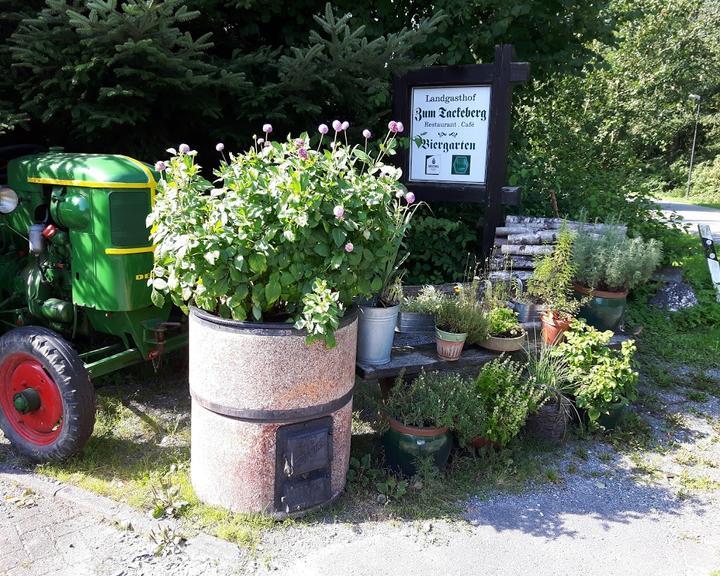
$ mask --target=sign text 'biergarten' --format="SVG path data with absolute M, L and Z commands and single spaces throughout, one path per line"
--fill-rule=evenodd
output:
M 408 182 L 422 182 L 484 184 L 486 180 L 491 91 L 491 86 L 412 87 L 410 109 L 410 145 Z

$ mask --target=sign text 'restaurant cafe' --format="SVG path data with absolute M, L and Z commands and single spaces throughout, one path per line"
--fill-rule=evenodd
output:
M 408 182 L 421 182 L 485 184 L 486 173 L 491 86 L 434 87 L 413 87 L 411 92 L 410 113 L 410 136 L 409 173 Z

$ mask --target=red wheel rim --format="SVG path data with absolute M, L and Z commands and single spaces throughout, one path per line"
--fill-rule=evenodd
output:
M 0 406 L 10 425 L 21 437 L 31 443 L 39 445 L 48 445 L 55 441 L 61 433 L 63 418 L 63 403 L 59 388 L 45 370 L 40 362 L 30 355 L 22 353 L 15 353 L 6 358 L 0 366 Z M 34 388 L 40 398 L 40 406 L 35 410 L 23 414 L 14 407 L 14 396 L 28 388 Z

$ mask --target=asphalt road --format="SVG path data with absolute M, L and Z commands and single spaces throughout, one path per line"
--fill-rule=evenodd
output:
M 666 216 L 670 216 L 675 211 L 687 223 L 691 225 L 690 232 L 696 234 L 698 224 L 704 224 L 709 225 L 714 236 L 720 235 L 720 210 L 711 208 L 671 201 L 661 200 L 658 205 Z

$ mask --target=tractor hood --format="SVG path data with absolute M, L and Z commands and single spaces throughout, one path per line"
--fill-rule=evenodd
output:
M 78 154 L 55 152 L 20 157 L 11 161 L 8 166 L 8 180 L 11 187 L 24 188 L 28 183 L 99 188 L 155 188 L 158 175 L 149 165 L 129 157 L 121 155 Z

